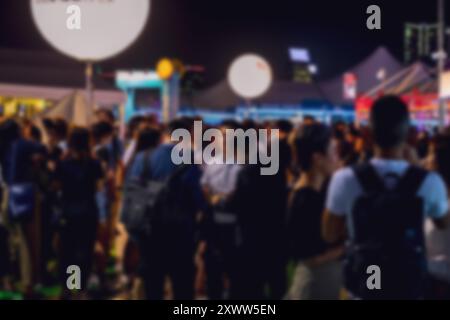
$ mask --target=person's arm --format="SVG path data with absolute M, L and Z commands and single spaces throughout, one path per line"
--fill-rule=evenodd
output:
M 322 217 L 322 237 L 326 242 L 333 243 L 346 238 L 346 217 L 354 199 L 356 189 L 354 176 L 351 168 L 344 168 L 335 173 L 331 179 L 327 194 L 326 207 Z
M 322 236 L 325 241 L 329 243 L 334 243 L 346 237 L 345 217 L 331 212 L 327 208 L 323 214 L 322 223 Z
M 450 220 L 449 214 L 448 195 L 446 186 L 443 180 L 439 174 L 435 172 L 429 173 L 420 190 L 419 193 L 425 200 L 425 215 L 430 218 L 433 222 L 434 226 L 438 229 L 445 229 L 448 227 Z

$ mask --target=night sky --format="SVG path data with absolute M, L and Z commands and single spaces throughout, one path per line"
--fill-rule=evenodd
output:
M 386 45 L 399 59 L 403 59 L 403 27 L 405 22 L 431 22 L 436 20 L 436 0 L 417 0 L 413 1 L 401 0 L 377 1 L 355 0 L 278 0 L 274 1 L 258 0 L 152 0 L 151 19 L 145 31 L 136 44 L 123 54 L 102 64 L 104 69 L 125 68 L 152 68 L 161 56 L 177 57 L 187 64 L 201 64 L 207 68 L 206 78 L 208 83 L 214 83 L 224 77 L 228 66 L 235 56 L 245 52 L 256 52 L 266 57 L 271 63 L 278 77 L 284 76 L 289 64 L 287 48 L 291 46 L 306 47 L 310 49 L 313 60 L 319 65 L 321 79 L 338 74 L 359 61 L 380 45 Z M 31 17 L 28 0 L 0 0 L 0 47 L 48 51 L 52 50 L 35 29 Z M 366 29 L 366 7 L 371 4 L 380 5 L 382 12 L 382 30 L 374 31 Z M 447 18 L 450 22 L 450 3 L 447 3 Z

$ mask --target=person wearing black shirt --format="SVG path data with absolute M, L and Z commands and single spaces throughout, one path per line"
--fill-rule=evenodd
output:
M 327 179 L 337 165 L 337 156 L 336 145 L 328 128 L 320 124 L 313 124 L 302 127 L 294 133 L 291 143 L 296 160 L 296 164 L 302 172 L 295 184 L 289 199 L 288 212 L 288 223 L 289 251 L 290 257 L 296 264 L 294 279 L 286 298 L 292 300 L 316 300 L 323 299 L 327 300 L 338 299 L 341 282 L 341 269 L 338 259 L 342 253 L 342 247 L 338 245 L 329 245 L 321 237 L 321 219 L 325 204 L 326 186 Z
M 278 300 L 282 298 L 286 290 L 286 272 L 285 235 L 284 224 L 286 217 L 286 207 L 288 192 L 285 171 L 280 169 L 275 175 L 261 175 L 261 164 L 246 164 L 240 171 L 237 178 L 236 187 L 226 200 L 224 206 L 231 212 L 235 212 L 237 217 L 238 237 L 240 244 L 237 254 L 236 266 L 237 270 L 234 285 L 230 291 L 230 299 L 246 300 L 251 299 L 263 299 Z
M 87 129 L 81 128 L 75 128 L 71 133 L 69 139 L 69 147 L 68 156 L 60 162 L 56 170 L 56 180 L 61 194 L 62 216 L 60 229 L 61 251 L 61 275 L 65 285 L 65 280 L 67 267 L 74 265 L 79 266 L 81 270 L 81 290 L 85 290 L 88 277 L 90 273 L 93 261 L 94 245 L 96 239 L 99 216 L 99 214 L 95 196 L 103 177 L 103 174 L 100 162 L 91 157 L 90 133 Z

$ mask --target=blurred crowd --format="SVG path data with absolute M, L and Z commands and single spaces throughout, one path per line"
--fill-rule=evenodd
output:
M 415 128 L 410 123 L 406 106 L 396 97 L 383 97 L 374 104 L 367 127 L 339 122 L 327 125 L 307 116 L 301 124 L 283 120 L 262 122 L 228 120 L 215 127 L 224 133 L 228 129 L 278 129 L 280 167 L 277 175 L 260 175 L 261 164 L 229 164 L 175 165 L 171 157 L 176 142 L 170 136 L 177 129 L 193 130 L 195 118 L 181 118 L 162 125 L 154 116 L 135 116 L 122 131 L 110 110 L 97 110 L 94 124 L 90 128 L 78 127 L 58 118 L 35 121 L 11 118 L 0 122 L 0 187 L 1 191 L 0 246 L 0 298 L 22 297 L 32 299 L 289 299 L 450 298 L 450 233 L 446 231 L 450 180 L 450 132 Z M 374 295 L 360 286 L 368 283 L 367 267 L 372 264 L 381 267 L 382 294 Z M 70 290 L 67 285 L 68 267 L 76 265 L 81 271 L 80 290 Z M 193 143 L 191 157 L 200 156 L 205 146 Z

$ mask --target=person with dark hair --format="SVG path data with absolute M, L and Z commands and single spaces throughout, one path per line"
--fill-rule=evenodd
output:
M 116 176 L 117 170 L 121 169 L 122 165 L 122 155 L 124 151 L 124 146 L 116 131 L 115 124 L 116 119 L 114 114 L 112 110 L 108 109 L 100 109 L 95 112 L 96 118 L 96 125 L 94 125 L 94 129 L 98 125 L 98 129 L 106 142 L 103 143 L 105 148 L 108 155 L 108 170 L 114 173 L 114 178 L 107 183 L 112 189 L 116 189 Z M 117 200 L 111 199 L 113 203 Z
M 100 162 L 94 159 L 91 152 L 91 134 L 86 128 L 74 128 L 69 135 L 68 144 L 68 153 L 66 158 L 60 162 L 56 170 L 55 179 L 58 189 L 61 194 L 62 215 L 59 233 L 61 243 L 60 254 L 60 269 L 62 280 L 65 286 L 67 275 L 67 268 L 72 265 L 80 266 L 81 271 L 81 288 L 85 294 L 87 281 L 93 264 L 94 244 L 96 239 L 99 216 L 98 207 L 96 201 L 96 194 L 100 187 L 103 176 L 103 172 Z
M 42 206 L 41 193 L 39 186 L 39 174 L 45 159 L 46 152 L 44 146 L 24 138 L 20 125 L 13 119 L 3 122 L 0 128 L 0 165 L 3 171 L 3 177 L 8 190 L 8 220 L 16 227 L 15 230 L 20 230 L 19 240 L 26 245 L 21 247 L 26 249 L 22 253 L 25 258 L 20 260 L 22 268 L 22 280 L 28 294 L 31 292 L 32 286 L 40 281 L 41 270 L 39 261 L 40 245 L 41 241 L 39 235 L 39 230 Z
M 280 167 L 280 171 L 285 172 L 289 184 L 293 178 L 294 173 L 291 166 L 292 164 L 292 151 L 288 139 L 290 135 L 293 130 L 293 125 L 290 121 L 286 120 L 278 120 L 271 125 L 271 129 L 279 129 L 279 153 L 280 161 L 279 159 Z
M 425 228 L 429 271 L 433 284 L 431 292 L 431 298 L 440 299 L 450 299 L 450 229 L 440 230 L 434 226 L 432 222 L 428 220 L 425 223 Z M 447 128 L 445 132 L 441 133 L 434 137 L 430 146 L 430 169 L 435 170 L 442 176 L 448 192 L 450 189 L 450 130 Z
M 92 128 L 92 136 L 95 143 L 93 151 L 96 158 L 100 163 L 105 174 L 104 181 L 102 188 L 97 191 L 96 195 L 99 217 L 99 238 L 103 253 L 105 253 L 100 261 L 108 261 L 113 238 L 113 223 L 114 219 L 113 210 L 116 199 L 115 181 L 116 179 L 116 171 L 112 164 L 114 162 L 113 155 L 111 151 L 111 143 L 114 136 L 114 126 L 109 122 L 105 121 L 101 121 L 94 124 Z M 102 267 L 97 271 L 103 281 L 106 267 L 106 263 L 97 263 Z
M 404 160 L 404 152 L 410 124 L 408 108 L 400 98 L 393 96 L 384 96 L 373 103 L 370 115 L 370 127 L 374 141 L 374 158 L 368 163 L 340 170 L 333 176 L 327 196 L 326 209 L 323 219 L 323 236 L 328 242 L 333 243 L 348 237 L 347 257 L 345 263 L 345 286 L 352 296 L 364 299 L 419 299 L 424 297 L 427 274 L 423 224 L 424 217 L 430 218 L 438 228 L 446 228 L 448 223 L 448 209 L 447 192 L 443 181 L 439 174 L 416 167 Z M 377 273 L 370 280 L 367 270 Z M 382 279 L 381 285 L 377 279 Z
M 6 182 L 8 181 L 10 163 L 10 159 L 8 159 L 8 151 L 10 150 L 11 146 L 15 141 L 19 139 L 20 135 L 20 127 L 15 120 L 9 119 L 0 124 L 0 161 L 2 168 L 3 172 L 3 176 Z
M 105 171 L 110 169 L 110 164 L 113 160 L 109 147 L 114 134 L 114 128 L 110 123 L 106 122 L 97 122 L 92 128 L 92 134 L 95 144 L 94 150 L 97 157 L 102 163 Z
M 67 142 L 68 126 L 65 120 L 61 119 L 51 119 L 47 118 L 43 120 L 43 125 L 48 139 L 47 140 L 48 166 L 51 171 L 53 171 L 59 161 L 67 150 Z
M 152 191 L 150 195 L 155 201 L 144 223 L 150 231 L 142 236 L 141 253 L 142 274 L 147 299 L 154 300 L 160 300 L 164 298 L 164 288 L 166 276 L 170 277 L 172 283 L 174 299 L 179 300 L 192 300 L 194 296 L 194 282 L 195 274 L 194 259 L 197 243 L 198 223 L 199 213 L 206 213 L 206 204 L 200 185 L 201 172 L 198 166 L 186 164 L 178 165 L 172 161 L 172 153 L 177 141 L 172 141 L 172 133 L 178 129 L 185 129 L 191 131 L 192 122 L 181 119 L 170 121 L 162 134 L 162 144 L 150 151 L 146 150 L 137 154 L 130 169 L 130 178 L 145 183 Z
M 11 275 L 11 265 L 10 252 L 9 231 L 6 225 L 6 214 L 5 210 L 7 206 L 7 186 L 5 181 L 3 177 L 2 162 L 1 160 L 3 151 L 2 150 L 5 146 L 8 140 L 9 140 L 6 133 L 6 128 L 2 122 L 0 125 L 0 257 L 2 257 L 0 260 L 0 291 L 10 288 L 9 278 Z
M 130 159 L 130 167 L 132 167 L 135 160 L 136 156 L 155 149 L 159 144 L 161 140 L 161 133 L 158 129 L 152 128 L 145 128 L 138 132 L 137 133 L 137 137 L 135 142 L 135 146 L 134 153 Z M 131 170 L 127 170 L 125 173 L 126 178 L 124 179 L 129 180 L 132 175 Z
M 237 157 L 247 160 L 245 165 L 239 165 L 239 169 L 233 182 L 232 187 L 225 196 L 220 199 L 220 212 L 233 214 L 222 221 L 234 227 L 233 237 L 225 238 L 221 241 L 229 241 L 228 247 L 233 249 L 232 254 L 228 253 L 229 299 L 245 300 L 250 299 L 281 299 L 285 293 L 286 281 L 285 231 L 284 232 L 287 197 L 286 175 L 281 169 L 272 175 L 262 175 L 261 170 L 265 165 L 249 163 L 251 153 L 261 151 L 276 152 L 273 147 L 279 138 L 270 134 L 273 139 L 262 139 L 256 141 L 257 151 L 247 147 L 243 150 L 238 150 Z M 228 181 L 227 176 L 222 176 L 222 183 Z M 269 124 L 268 131 L 271 129 Z M 217 184 L 216 188 L 221 185 Z
M 322 299 L 327 300 L 338 299 L 342 283 L 341 265 L 338 259 L 343 253 L 342 244 L 327 244 L 323 239 L 321 233 L 321 220 L 325 204 L 326 182 L 337 166 L 336 142 L 332 139 L 331 129 L 321 124 L 314 124 L 301 127 L 292 138 L 291 143 L 295 157 L 295 162 L 302 173 L 295 183 L 289 200 L 287 226 L 289 243 L 289 255 L 295 264 L 295 272 L 293 281 L 286 298 L 292 300 L 313 300 Z
M 113 111 L 109 109 L 100 109 L 95 112 L 95 114 L 97 122 L 106 122 L 111 124 L 112 125 L 113 125 L 115 121 L 115 117 Z
M 146 127 L 147 125 L 145 118 L 142 116 L 134 116 L 129 122 L 127 127 L 126 136 L 127 142 L 122 159 L 123 163 L 125 174 L 136 154 L 136 147 L 138 136 L 143 127 Z
M 69 129 L 69 127 L 67 123 L 64 119 L 59 118 L 55 119 L 54 119 L 52 128 L 53 130 L 54 135 L 54 139 L 55 139 L 59 148 L 64 152 L 67 148 L 67 137 Z
M 424 130 L 423 130 L 419 132 L 417 140 L 417 151 L 419 159 L 424 160 L 427 156 L 429 154 L 430 138 L 428 131 Z
M 138 153 L 157 147 L 160 141 L 161 135 L 159 131 L 159 130 L 152 128 L 146 128 L 140 132 L 137 140 L 136 151 Z
M 317 121 L 314 116 L 308 115 L 306 115 L 303 119 L 303 124 L 306 125 L 311 125 L 317 123 Z
M 227 276 L 231 294 L 233 295 L 235 283 L 238 281 L 237 277 L 241 263 L 236 260 L 239 245 L 236 234 L 238 227 L 237 222 L 236 213 L 227 211 L 224 207 L 224 203 L 226 199 L 235 189 L 238 175 L 243 166 L 237 163 L 237 149 L 232 155 L 226 152 L 227 139 L 226 130 L 235 130 L 239 127 L 237 122 L 233 120 L 225 120 L 219 127 L 221 134 L 220 149 L 216 155 L 223 160 L 219 163 L 204 164 L 201 182 L 203 191 L 212 209 L 212 213 L 211 230 L 212 228 L 211 236 L 207 241 L 205 255 L 205 265 L 207 276 L 207 294 L 210 299 L 225 299 L 225 286 L 224 277 Z
M 42 143 L 42 134 L 39 128 L 33 125 L 30 129 L 30 136 L 31 140 L 37 143 Z

